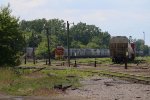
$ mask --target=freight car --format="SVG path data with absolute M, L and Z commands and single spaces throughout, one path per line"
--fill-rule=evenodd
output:
M 100 57 L 109 57 L 110 55 L 109 49 L 89 49 L 91 48 L 87 49 L 79 49 L 71 48 L 70 51 L 70 57 L 72 58 L 76 58 L 74 57 L 79 58 L 85 58 Z M 64 57 L 67 58 L 68 54 L 68 49 L 64 49 Z
M 112 37 L 110 40 L 110 47 L 109 45 L 110 49 L 110 55 L 112 59 L 112 62 L 118 63 L 123 62 L 125 61 L 126 57 L 130 60 L 134 60 L 135 56 L 135 47 L 134 43 L 130 43 L 128 38 L 124 36 L 115 36 L 117 37 Z

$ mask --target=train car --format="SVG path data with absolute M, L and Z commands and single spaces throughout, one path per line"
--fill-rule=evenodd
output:
M 70 48 L 70 57 L 72 58 L 76 57 L 77 58 L 85 58 L 100 57 L 109 57 L 110 55 L 109 49 L 92 49 L 88 48 L 86 49 L 80 49 Z M 65 49 L 64 52 L 64 57 L 67 58 L 68 54 L 68 49 Z
M 110 55 L 112 59 L 112 62 L 121 63 L 119 62 L 124 62 L 126 58 L 126 56 L 127 56 L 129 60 L 134 60 L 135 56 L 135 47 L 134 43 L 129 43 L 129 41 L 127 37 L 125 36 L 115 36 L 117 37 L 112 37 L 110 40 L 110 47 L 109 45 L 110 49 L 109 47 L 110 51 Z

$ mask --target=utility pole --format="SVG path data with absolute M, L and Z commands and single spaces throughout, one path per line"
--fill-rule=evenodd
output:
M 34 35 L 32 31 L 33 43 L 33 64 L 35 64 L 35 44 L 36 46 L 35 42 L 36 36 L 35 33 Z
M 94 57 L 95 55 L 94 67 L 96 67 L 96 62 L 97 64 L 96 59 L 96 48 L 95 50 L 95 54 Z
M 24 50 L 25 54 L 25 59 L 24 64 L 26 64 L 26 48 L 27 50 L 26 43 L 26 39 L 25 41 L 26 38 L 24 34 L 25 46 L 25 52 Z
M 34 43 L 33 52 L 33 64 L 35 64 L 35 45 Z
M 68 65 L 70 68 L 70 46 L 69 43 L 70 45 L 69 36 L 69 22 L 67 20 L 67 41 L 68 53 Z
M 74 67 L 77 67 L 76 58 L 76 51 L 75 53 L 75 63 Z
M 49 34 L 49 30 L 47 26 L 46 28 L 47 39 L 48 47 L 48 55 L 49 67 L 51 65 L 51 61 L 50 56 L 51 55 L 50 51 L 50 47 Z

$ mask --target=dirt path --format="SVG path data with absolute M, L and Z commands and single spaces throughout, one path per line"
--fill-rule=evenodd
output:
M 58 96 L 52 97 L 16 97 L 12 97 L 8 96 L 0 95 L 0 100 L 150 100 L 150 85 L 138 84 L 133 83 L 121 80 L 114 78 L 108 78 L 104 77 L 94 76 L 95 77 L 85 79 L 80 82 L 84 85 L 83 86 L 77 89 L 68 89 L 65 94 L 62 94 Z

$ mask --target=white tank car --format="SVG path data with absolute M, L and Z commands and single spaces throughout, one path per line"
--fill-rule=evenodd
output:
M 110 52 L 109 49 L 89 49 L 91 48 L 85 49 L 77 49 L 71 48 L 70 51 L 70 57 L 75 57 L 76 54 L 76 57 L 86 57 L 84 58 L 89 57 L 109 57 L 110 56 Z M 64 56 L 67 57 L 68 55 L 68 49 L 65 49 Z

